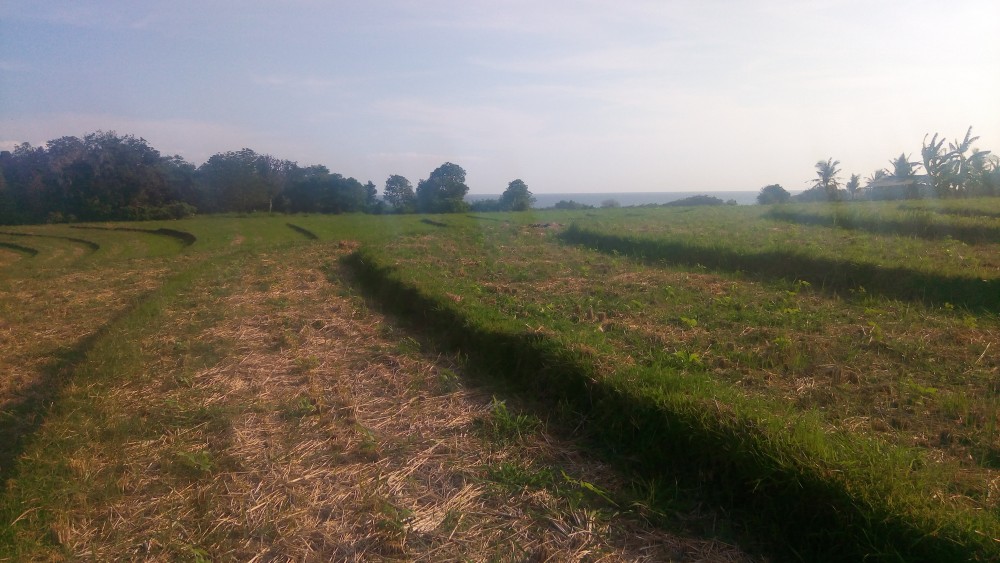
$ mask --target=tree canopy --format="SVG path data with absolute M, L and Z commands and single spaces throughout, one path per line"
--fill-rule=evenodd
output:
M 96 131 L 81 138 L 64 137 L 51 141 L 43 148 L 23 143 L 10 152 L 0 153 L 0 188 L 0 223 L 25 223 L 72 220 L 88 221 L 146 219 L 160 219 L 187 213 L 191 202 L 184 202 L 185 198 L 192 197 L 190 166 L 179 157 L 163 157 L 143 139 L 129 135 L 119 136 L 113 132 Z
M 524 211 L 530 209 L 535 200 L 532 194 L 525 183 L 521 179 L 517 179 L 510 182 L 500 198 L 499 203 L 501 209 L 507 211 Z
M 757 197 L 758 203 L 763 205 L 772 204 L 784 203 L 789 201 L 791 197 L 790 193 L 778 184 L 772 184 L 762 188 Z
M 33 147 L 27 143 L 16 146 L 13 151 L 0 151 L 0 223 L 8 224 L 73 221 L 137 220 L 181 218 L 197 211 L 208 213 L 292 211 L 341 213 L 379 210 L 378 190 L 372 181 L 366 184 L 330 171 L 321 164 L 302 168 L 295 162 L 256 152 L 248 148 L 213 155 L 198 168 L 178 156 L 163 156 L 142 138 L 97 130 L 80 138 L 68 136 L 49 141 L 44 147 Z
M 470 189 L 465 183 L 466 171 L 457 164 L 446 162 L 434 170 L 426 180 L 420 180 L 415 193 L 417 206 L 417 210 L 424 213 L 446 213 L 468 211 L 468 206 L 463 199 Z
M 386 179 L 383 194 L 383 199 L 396 211 L 402 213 L 409 213 L 415 211 L 416 207 L 416 196 L 411 183 L 408 179 L 400 175 L 391 175 Z
M 179 156 L 163 156 L 142 138 L 97 130 L 80 138 L 68 136 L 49 141 L 41 148 L 23 142 L 11 151 L 0 151 L 0 224 L 82 221 L 141 220 L 179 218 L 198 212 L 210 213 L 295 212 L 337 213 L 363 212 L 432 213 L 459 212 L 469 209 L 464 199 L 470 188 L 465 183 L 466 171 L 458 165 L 447 161 L 436 169 L 414 189 L 407 178 L 393 174 L 385 181 L 384 200 L 379 198 L 378 188 L 373 181 L 364 182 L 331 171 L 323 165 L 300 166 L 295 162 L 246 148 L 214 154 L 198 168 Z M 507 209 L 527 209 L 533 200 L 523 180 L 514 180 L 502 199 Z
M 837 191 L 839 187 L 839 175 L 841 171 L 838 167 L 841 163 L 830 158 L 826 161 L 819 160 L 815 165 L 817 178 L 815 179 L 813 187 L 824 192 L 829 200 L 833 201 L 837 199 Z

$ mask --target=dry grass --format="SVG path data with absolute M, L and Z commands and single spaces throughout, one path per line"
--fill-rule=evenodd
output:
M 737 549 L 717 541 L 674 535 L 652 527 L 638 518 L 571 501 L 544 487 L 511 488 L 490 480 L 488 468 L 495 465 L 558 467 L 569 476 L 611 491 L 623 485 L 613 471 L 577 453 L 574 447 L 538 430 L 514 444 L 495 443 L 476 430 L 491 415 L 492 397 L 461 385 L 448 358 L 426 357 L 337 283 L 330 283 L 316 267 L 340 252 L 333 245 L 314 245 L 280 256 L 263 256 L 243 273 L 240 289 L 228 295 L 202 299 L 196 309 L 180 307 L 168 313 L 159 336 L 144 345 L 152 358 L 146 375 L 117 389 L 109 400 L 124 407 L 123 416 L 156 418 L 158 408 L 187 414 L 179 422 L 113 453 L 94 448 L 79 452 L 70 462 L 85 483 L 99 475 L 114 474 L 116 493 L 108 500 L 65 507 L 56 519 L 55 535 L 77 558 L 99 560 L 158 560 L 197 559 L 263 561 L 478 560 L 557 561 L 741 561 L 749 558 Z M 191 341 L 225 350 L 223 358 L 201 365 L 193 352 L 180 353 Z M 213 318 L 188 339 L 179 337 L 196 318 Z M 208 285 L 194 289 L 192 296 L 211 291 Z
M 61 353 L 73 349 L 121 312 L 125 311 L 136 297 L 157 287 L 169 271 L 161 266 L 141 267 L 129 269 L 85 270 L 58 271 L 46 276 L 14 277 L 2 281 L 0 296 L 0 349 L 4 350 L 0 360 L 0 411 L 6 410 L 38 393 L 47 391 L 38 387 L 54 366 L 54 361 Z
M 23 257 L 22 253 L 0 247 L 0 269 L 11 265 L 21 260 Z

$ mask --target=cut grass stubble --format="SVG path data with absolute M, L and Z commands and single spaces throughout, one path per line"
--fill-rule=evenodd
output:
M 438 285 L 440 281 L 408 267 L 405 272 L 387 264 L 399 261 L 370 249 L 350 256 L 349 262 L 365 288 L 396 311 L 437 333 L 447 347 L 469 355 L 477 367 L 511 379 L 554 404 L 567 401 L 590 418 L 590 426 L 615 458 L 638 460 L 654 476 L 668 468 L 691 472 L 708 489 L 725 490 L 723 504 L 756 513 L 759 529 L 794 553 L 828 559 L 843 557 L 972 557 L 995 551 L 994 540 L 981 536 L 981 529 L 996 529 L 996 522 L 962 510 L 958 519 L 923 496 L 924 479 L 934 479 L 909 452 L 840 432 L 828 432 L 820 420 L 806 413 L 785 420 L 786 410 L 735 394 L 706 379 L 662 367 L 622 366 L 610 372 L 600 367 L 602 351 L 576 345 L 569 334 L 535 327 L 477 304 L 478 300 L 452 283 Z

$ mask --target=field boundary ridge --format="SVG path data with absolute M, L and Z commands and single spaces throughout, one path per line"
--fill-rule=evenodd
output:
M 908 480 L 914 460 L 897 448 L 845 435 L 830 436 L 824 446 L 836 452 L 818 455 L 807 439 L 798 439 L 794 427 L 745 406 L 677 393 L 659 383 L 659 371 L 649 368 L 623 368 L 610 375 L 602 375 L 593 356 L 556 336 L 538 332 L 468 298 L 459 302 L 409 279 L 374 249 L 363 248 L 342 259 L 363 291 L 387 310 L 404 319 L 439 346 L 463 354 L 477 373 L 507 381 L 541 402 L 551 413 L 568 409 L 581 415 L 586 434 L 609 461 L 626 464 L 653 480 L 684 481 L 707 494 L 733 514 L 745 518 L 752 534 L 782 558 L 812 560 L 875 560 L 898 561 L 990 560 L 1000 554 L 996 519 L 933 504 L 922 496 L 919 485 Z

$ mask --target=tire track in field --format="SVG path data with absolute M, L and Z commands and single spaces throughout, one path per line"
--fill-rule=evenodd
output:
M 168 270 L 157 265 L 125 270 L 93 270 L 57 272 L 48 277 L 14 278 L 3 282 L 0 295 L 0 348 L 6 352 L 0 356 L 0 444 L 0 481 L 5 481 L 10 475 L 16 458 L 21 452 L 26 439 L 44 422 L 46 406 L 54 399 L 93 345 L 110 325 L 136 308 L 166 277 Z

